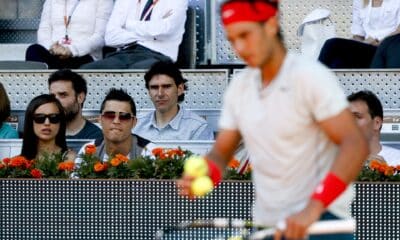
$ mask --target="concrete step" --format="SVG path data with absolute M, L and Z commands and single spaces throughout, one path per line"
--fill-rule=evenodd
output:
M 25 52 L 29 45 L 32 45 L 28 43 L 11 43 L 13 44 L 7 43 L 3 43 L 1 44 L 0 45 L 0 60 L 25 60 Z

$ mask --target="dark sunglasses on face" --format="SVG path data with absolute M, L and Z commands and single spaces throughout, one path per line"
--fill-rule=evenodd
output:
M 127 121 L 135 117 L 132 114 L 124 112 L 106 111 L 102 113 L 102 117 L 108 120 L 114 120 L 117 115 L 119 120 L 120 121 Z
M 46 120 L 48 118 L 50 123 L 55 124 L 60 123 L 60 115 L 59 113 L 55 113 L 53 114 L 34 114 L 33 119 L 34 122 L 38 124 L 43 124 Z

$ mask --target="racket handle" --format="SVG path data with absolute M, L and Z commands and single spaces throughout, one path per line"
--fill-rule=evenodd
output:
M 342 233 L 353 233 L 355 230 L 356 224 L 355 220 L 351 219 L 348 219 L 344 220 L 333 220 L 319 221 L 314 223 L 308 228 L 307 232 L 312 235 L 321 234 Z M 283 230 L 287 227 L 285 221 L 279 221 L 276 227 L 279 230 Z
M 338 220 L 320 221 L 313 224 L 309 227 L 308 232 L 308 233 L 313 235 L 318 234 L 323 234 L 344 233 L 354 233 L 356 227 L 356 223 L 354 219 L 349 219 L 347 220 Z

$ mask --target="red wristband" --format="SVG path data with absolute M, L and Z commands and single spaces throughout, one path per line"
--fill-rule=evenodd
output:
M 208 174 L 212 181 L 215 187 L 216 186 L 221 182 L 222 177 L 222 173 L 219 167 L 212 161 L 208 159 L 205 160 L 207 160 L 208 168 Z
M 318 185 L 313 194 L 311 198 L 322 202 L 325 208 L 332 202 L 346 189 L 347 185 L 344 181 L 337 177 L 334 173 L 330 172 L 329 172 L 323 181 Z

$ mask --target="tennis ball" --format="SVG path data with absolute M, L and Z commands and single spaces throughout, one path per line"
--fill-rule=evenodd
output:
M 186 160 L 184 166 L 184 172 L 185 174 L 196 178 L 199 177 L 204 176 L 208 174 L 208 165 L 206 161 L 203 157 L 193 155 Z
M 194 195 L 200 197 L 204 196 L 210 192 L 213 188 L 213 183 L 211 179 L 207 176 L 202 176 L 197 178 L 192 182 L 191 186 L 191 190 Z

